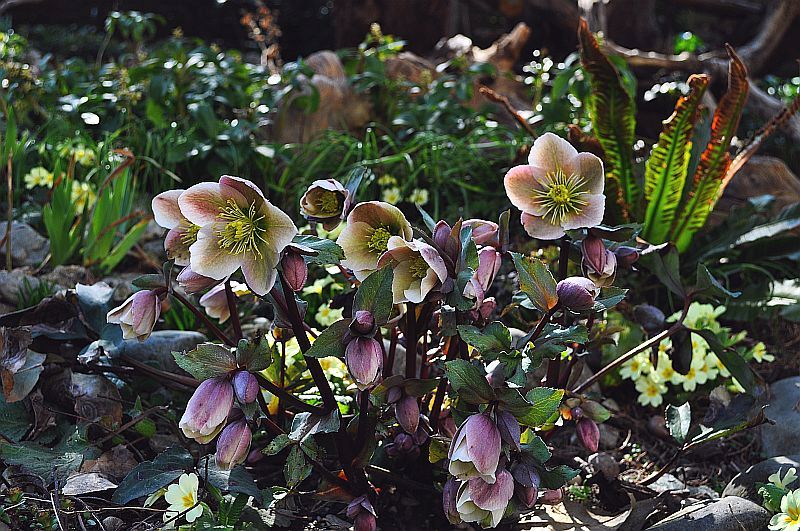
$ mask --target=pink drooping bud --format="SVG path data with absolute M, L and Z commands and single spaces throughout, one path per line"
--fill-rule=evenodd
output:
M 479 254 L 479 264 L 475 274 L 476 278 L 480 284 L 484 291 L 488 290 L 491 286 L 499 270 L 502 263 L 502 255 L 489 246 L 481 250 Z
M 577 435 L 584 447 L 591 452 L 597 452 L 599 443 L 600 433 L 598 425 L 592 420 L 586 417 L 583 417 L 577 420 L 576 427 Z
M 495 422 L 487 415 L 482 413 L 472 415 L 466 419 L 455 434 L 450 447 L 448 456 L 450 460 L 449 471 L 452 475 L 465 480 L 478 477 L 491 484 L 495 482 L 495 473 L 498 465 L 501 452 L 501 435 Z
M 306 283 L 308 275 L 308 267 L 302 255 L 288 247 L 281 262 L 284 278 L 287 284 L 294 292 L 298 292 L 302 290 Z
M 350 325 L 350 332 L 354 335 L 359 336 L 370 337 L 374 336 L 376 329 L 376 325 L 374 316 L 371 311 L 363 310 L 357 310 L 354 315 Z
M 570 412 L 571 418 L 576 420 L 582 418 L 584 413 L 582 409 L 579 405 L 575 407 L 571 408 Z
M 408 434 L 414 434 L 419 426 L 420 410 L 417 398 L 406 395 L 397 402 L 395 404 L 395 414 L 399 424 Z
M 199 274 L 193 271 L 189 265 L 183 268 L 176 278 L 179 285 L 188 293 L 192 294 L 200 292 L 210 288 L 222 282 Z
M 413 438 L 409 435 L 405 433 L 401 433 L 396 435 L 394 439 L 394 443 L 397 448 L 400 452 L 406 453 L 412 450 L 415 445 Z
M 443 487 L 443 491 L 442 500 L 444 513 L 450 523 L 455 525 L 460 523 L 462 521 L 456 506 L 457 496 L 459 485 L 458 481 L 453 477 L 449 477 Z
M 374 509 L 366 495 L 362 495 L 351 501 L 346 510 L 347 517 L 353 519 L 356 531 L 373 531 L 377 528 L 376 519 L 376 514 Z
M 541 497 L 542 503 L 550 505 L 554 505 L 560 503 L 563 499 L 564 495 L 563 488 L 559 488 L 557 489 L 552 489 L 544 490 Z
M 618 265 L 625 268 L 629 268 L 639 259 L 640 255 L 639 251 L 635 248 L 624 246 L 620 246 L 615 250 L 615 254 L 617 259 Z
M 258 395 L 259 389 L 259 384 L 256 376 L 248 371 L 242 370 L 234 374 L 233 381 L 233 386 L 237 399 L 243 404 L 249 404 L 255 401 Z
M 149 337 L 159 317 L 161 309 L 161 302 L 157 292 L 149 290 L 142 290 L 133 294 L 121 305 L 113 309 L 107 313 L 107 322 L 113 324 L 120 324 L 124 339 L 136 339 L 143 341 Z
M 520 444 L 521 428 L 519 423 L 513 415 L 509 411 L 501 410 L 496 413 L 496 418 L 497 426 L 501 436 L 502 440 L 518 450 L 520 450 Z
M 581 311 L 590 309 L 594 304 L 595 299 L 599 293 L 599 289 L 590 279 L 583 277 L 568 277 L 557 284 L 556 291 L 559 301 L 562 306 L 574 311 Z
M 393 386 L 388 389 L 387 394 L 387 403 L 391 404 L 395 403 L 400 400 L 403 396 L 403 389 L 399 386 Z
M 616 275 L 617 261 L 615 254 L 606 248 L 601 238 L 590 234 L 582 243 L 582 254 L 583 252 L 582 267 L 585 275 L 598 286 L 604 286 L 612 284 Z
M 355 518 L 354 525 L 354 531 L 375 531 L 377 528 L 377 521 L 376 516 L 368 512 L 362 512 Z
M 194 439 L 201 444 L 205 444 L 211 441 L 222 430 L 233 405 L 234 391 L 230 382 L 226 378 L 219 377 L 203 381 L 197 388 L 187 404 L 186 409 L 178 425 L 187 437 Z
M 231 423 L 223 429 L 217 441 L 217 447 L 215 457 L 217 465 L 223 470 L 230 470 L 239 464 L 245 461 L 248 455 L 252 438 L 252 433 L 245 419 L 243 418 Z
M 463 222 L 463 227 L 472 226 L 472 239 L 476 245 L 483 245 L 495 247 L 499 247 L 499 228 L 498 224 L 490 221 L 479 219 L 470 219 Z
M 433 238 L 434 242 L 445 256 L 449 257 L 452 262 L 456 263 L 460 257 L 462 246 L 459 233 L 462 227 L 462 223 L 457 223 L 452 227 L 444 221 L 438 221 L 433 231 Z
M 521 485 L 517 485 L 515 490 L 517 494 L 518 499 L 529 509 L 533 508 L 536 503 L 538 496 L 538 487 L 526 487 Z
M 383 361 L 383 356 L 381 347 L 377 340 L 373 338 L 358 337 L 351 340 L 347 345 L 345 352 L 345 361 L 351 376 L 360 390 L 365 390 L 374 386 L 380 377 Z

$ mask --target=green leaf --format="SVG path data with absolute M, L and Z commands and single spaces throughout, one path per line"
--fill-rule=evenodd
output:
M 340 418 L 338 410 L 335 410 L 324 416 L 317 415 L 307 412 L 298 413 L 293 419 L 291 431 L 288 436 L 292 441 L 303 442 L 310 437 L 319 433 L 332 433 L 338 431 L 340 427 Z
M 545 264 L 539 259 L 532 257 L 526 257 L 518 253 L 511 253 L 519 278 L 520 288 L 528 297 L 537 309 L 545 313 L 557 305 L 558 299 L 556 292 L 556 284 L 555 280 Z
M 73 472 L 79 469 L 84 460 L 84 454 L 72 451 L 60 451 L 44 447 L 30 441 L 25 441 L 18 444 L 9 444 L 0 441 L 0 459 L 7 465 L 17 465 L 26 471 L 42 478 L 48 483 L 52 482 L 54 476 L 63 481 Z
M 345 333 L 349 330 L 350 319 L 341 319 L 322 331 L 312 344 L 310 349 L 304 355 L 315 358 L 320 358 L 332 356 L 342 358 L 345 353 L 345 346 L 343 340 Z
M 494 321 L 485 327 L 483 331 L 472 325 L 458 325 L 457 329 L 461 338 L 468 344 L 484 354 L 492 352 L 500 352 L 509 350 L 511 347 L 511 337 L 510 332 L 504 324 L 498 321 Z
M 542 438 L 538 436 L 534 436 L 530 441 L 523 443 L 521 449 L 524 459 L 532 459 L 538 464 L 543 465 L 551 458 L 552 454 L 545 443 Z
M 213 343 L 205 343 L 198 345 L 194 350 L 184 353 L 172 352 L 178 366 L 191 374 L 196 378 L 201 381 L 225 375 L 229 372 L 237 368 L 236 358 L 229 348 Z
M 284 475 L 287 485 L 290 489 L 294 488 L 310 475 L 313 467 L 306 460 L 305 456 L 299 445 L 294 445 L 290 451 L 284 467 Z
M 564 395 L 564 389 L 554 389 L 546 387 L 538 387 L 529 391 L 524 398 L 531 404 L 531 409 L 526 414 L 524 418 L 526 425 L 533 427 L 544 425 L 558 410 Z
M 666 407 L 665 414 L 666 425 L 671 435 L 678 443 L 683 444 L 685 441 L 691 425 L 691 409 L 689 403 L 687 402 L 678 407 L 674 406 L 670 404 Z
M 335 241 L 314 236 L 308 235 L 296 235 L 292 241 L 293 243 L 313 250 L 317 254 L 304 256 L 305 260 L 310 263 L 316 263 L 322 265 L 332 265 L 339 264 L 344 258 L 344 251 Z
M 542 487 L 550 489 L 556 489 L 563 486 L 578 475 L 579 471 L 565 465 L 561 465 L 550 469 L 544 468 L 540 470 L 541 484 Z
M 566 350 L 568 346 L 573 343 L 584 344 L 588 342 L 588 329 L 583 325 L 573 325 L 567 328 L 563 328 L 559 325 L 547 324 L 544 328 L 541 336 L 534 341 L 535 351 L 536 355 L 553 359 Z
M 32 426 L 32 419 L 26 407 L 23 402 L 8 403 L 0 397 L 0 434 L 4 437 L 16 442 L 23 438 Z
M 406 394 L 415 397 L 421 397 L 435 389 L 438 385 L 440 380 L 438 378 L 426 379 L 411 378 L 403 380 L 403 388 Z
M 644 196 L 648 203 L 644 221 L 643 238 L 652 243 L 658 244 L 666 241 L 686 182 L 692 144 L 691 140 L 694 127 L 697 121 L 699 104 L 709 82 L 709 76 L 702 74 L 690 76 L 688 83 L 690 90 L 689 94 L 679 98 L 672 115 L 664 122 L 662 131 L 645 166 Z
M 777 486 L 771 483 L 766 484 L 760 484 L 758 490 L 758 494 L 762 496 L 763 500 L 763 506 L 773 513 L 781 513 L 780 507 L 782 499 L 786 495 L 788 491 Z
M 683 299 L 687 296 L 680 277 L 679 260 L 679 256 L 677 250 L 673 247 L 668 247 L 666 252 L 662 252 L 656 251 L 645 254 L 638 260 L 653 274 L 673 293 Z
M 192 457 L 184 448 L 174 447 L 166 450 L 160 454 L 152 461 L 146 461 L 138 464 L 122 481 L 112 496 L 112 501 L 119 504 L 125 504 L 137 498 L 151 494 L 159 489 L 164 487 L 175 480 L 195 463 Z
M 601 287 L 600 294 L 595 301 L 593 311 L 598 312 L 605 311 L 612 308 L 625 299 L 628 289 L 626 289 L 614 286 Z
M 291 444 L 294 444 L 294 441 L 286 434 L 281 433 L 276 436 L 262 451 L 265 455 L 275 455 L 279 453 L 284 449 Z
M 160 274 L 146 274 L 138 277 L 131 282 L 132 285 L 138 288 L 143 289 L 152 289 L 165 286 L 165 279 L 164 275 Z
M 239 367 L 245 368 L 252 372 L 258 372 L 264 370 L 270 366 L 275 356 L 275 344 L 271 345 L 266 336 L 263 336 L 257 340 L 245 339 L 241 339 L 238 343 L 236 350 L 236 361 Z
M 390 267 L 385 267 L 370 274 L 361 284 L 356 292 L 353 307 L 353 312 L 364 310 L 369 311 L 373 314 L 376 323 L 380 325 L 384 324 L 388 321 L 393 305 L 393 294 L 392 290 L 393 274 L 393 269 Z
M 711 330 L 692 330 L 692 332 L 703 338 L 714 352 L 726 368 L 745 390 L 749 394 L 753 394 L 758 386 L 758 378 L 751 368 L 741 355 L 734 349 L 724 346 Z
M 717 299 L 735 298 L 741 295 L 741 292 L 732 292 L 727 289 L 715 278 L 711 274 L 703 263 L 698 263 L 696 279 L 695 294 L 699 294 Z
M 207 479 L 210 484 L 224 492 L 233 493 L 239 493 L 251 496 L 257 499 L 261 498 L 261 491 L 259 490 L 253 477 L 243 466 L 237 466 L 231 470 L 223 470 L 219 468 L 212 456 L 206 456 L 205 462 L 201 462 L 198 466 L 198 471 L 201 477 L 205 477 L 207 471 Z
M 447 303 L 458 310 L 465 311 L 472 309 L 476 300 L 468 298 L 463 295 L 466 285 L 474 275 L 474 270 L 470 267 L 459 272 L 455 280 L 455 287 L 448 296 Z
M 487 403 L 494 399 L 495 395 L 493 390 L 489 385 L 485 377 L 476 366 L 465 360 L 453 360 L 445 363 L 445 369 L 446 375 L 452 387 L 461 398 L 470 403 L 477 404 Z
M 140 240 L 147 228 L 148 224 L 148 220 L 142 220 L 132 227 L 116 245 L 111 250 L 100 263 L 100 268 L 107 272 L 113 270 L 125 257 L 130 249 Z

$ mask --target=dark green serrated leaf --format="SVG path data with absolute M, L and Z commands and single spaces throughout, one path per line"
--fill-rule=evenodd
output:
M 549 324 L 545 326 L 541 336 L 534 341 L 534 345 L 537 356 L 540 356 L 552 359 L 564 352 L 572 343 L 585 344 L 588 340 L 588 331 L 584 325 L 573 325 L 567 328 L 563 328 L 559 325 Z
M 403 381 L 403 388 L 406 394 L 416 397 L 420 397 L 430 392 L 436 388 L 440 380 L 438 378 L 428 379 L 411 378 Z
M 125 504 L 137 498 L 149 495 L 172 482 L 194 464 L 193 458 L 185 449 L 174 447 L 166 450 L 160 454 L 152 461 L 146 461 L 138 464 L 122 481 L 112 497 L 112 501 L 119 504 Z
M 556 282 L 552 275 L 543 262 L 536 258 L 530 257 L 526 257 L 518 253 L 511 253 L 518 275 L 520 288 L 528 297 L 537 309 L 543 312 L 547 312 L 557 304 L 558 300 L 556 293 Z
M 343 319 L 334 323 L 329 327 L 321 332 L 312 344 L 310 349 L 305 354 L 307 357 L 320 358 L 332 356 L 342 358 L 345 353 L 345 346 L 343 340 L 345 334 L 348 330 L 350 323 L 350 319 Z
M 692 332 L 703 338 L 714 352 L 725 367 L 731 374 L 749 394 L 753 394 L 758 386 L 758 379 L 752 369 L 740 354 L 731 348 L 725 347 L 711 330 L 692 330 Z
M 291 432 L 288 437 L 294 441 L 301 442 L 313 435 L 320 433 L 332 433 L 338 431 L 340 426 L 340 418 L 338 409 L 324 416 L 317 415 L 307 412 L 298 413 L 293 420 Z
M 258 488 L 254 477 L 241 465 L 236 467 L 231 470 L 223 470 L 218 467 L 214 459 L 210 456 L 199 463 L 198 470 L 202 478 L 207 476 L 209 483 L 223 492 L 234 493 L 239 493 L 251 496 L 257 500 L 261 498 L 261 492 Z M 208 467 L 206 471 L 206 460 Z
M 457 392 L 458 396 L 469 403 L 478 404 L 487 403 L 494 399 L 495 395 L 493 390 L 489 385 L 485 377 L 477 367 L 465 360 L 455 360 L 446 362 L 445 369 L 446 375 L 453 389 Z
M 131 283 L 132 285 L 141 289 L 152 289 L 165 286 L 165 277 L 161 274 L 145 274 L 134 279 Z
M 545 443 L 542 438 L 538 436 L 534 436 L 530 441 L 523 444 L 521 450 L 524 457 L 532 459 L 538 464 L 543 465 L 551 458 L 552 454 Z
M 287 434 L 279 434 L 261 451 L 266 455 L 275 455 L 279 453 L 289 445 L 294 443 Z
M 469 345 L 475 348 L 483 354 L 494 352 L 508 351 L 511 347 L 511 336 L 507 327 L 499 321 L 494 321 L 485 327 L 483 331 L 472 325 L 458 325 L 457 329 L 461 338 Z
M 563 486 L 578 475 L 579 471 L 565 465 L 561 465 L 550 469 L 544 468 L 540 470 L 541 484 L 542 487 L 550 489 L 556 489 Z
M 593 311 L 600 312 L 605 311 L 612 308 L 621 302 L 625 297 L 628 291 L 627 289 L 621 288 L 614 286 L 610 286 L 606 287 L 602 287 L 599 295 L 596 299 Z
M 393 295 L 392 291 L 393 271 L 392 267 L 385 267 L 370 274 L 361 284 L 356 292 L 353 304 L 353 312 L 361 310 L 369 311 L 373 314 L 376 323 L 380 325 L 384 324 L 388 321 L 393 305 Z
M 531 390 L 526 394 L 525 398 L 531 405 L 531 409 L 524 417 L 526 425 L 533 427 L 540 426 L 544 424 L 557 412 L 563 398 L 564 393 L 564 389 L 554 389 L 546 387 L 539 387 Z
M 344 258 L 344 251 L 335 241 L 310 235 L 298 235 L 293 239 L 293 243 L 315 250 L 317 254 L 304 256 L 305 260 L 310 263 L 316 263 L 322 265 L 332 265 L 339 264 Z
M 685 298 L 686 293 L 680 277 L 679 258 L 678 251 L 673 247 L 669 247 L 666 252 L 655 251 L 642 255 L 639 261 L 653 274 L 673 293 L 681 298 Z
M 266 336 L 263 336 L 257 340 L 243 339 L 239 341 L 236 350 L 236 360 L 239 367 L 245 368 L 252 372 L 259 372 L 269 367 L 274 359 L 275 349 L 275 345 L 270 343 Z
M 695 294 L 710 297 L 719 300 L 723 300 L 727 298 L 735 298 L 740 296 L 742 292 L 733 292 L 727 289 L 715 278 L 711 274 L 708 270 L 705 265 L 698 263 L 697 268 Z
M 300 447 L 297 445 L 292 447 L 287 458 L 284 468 L 284 475 L 287 485 L 290 489 L 294 488 L 310 475 L 312 467 L 306 460 L 305 456 Z
M 230 349 L 221 345 L 210 343 L 204 343 L 199 345 L 193 350 L 185 353 L 175 352 L 172 353 L 179 367 L 190 373 L 196 378 L 201 381 L 225 375 L 229 372 L 237 368 L 236 357 Z

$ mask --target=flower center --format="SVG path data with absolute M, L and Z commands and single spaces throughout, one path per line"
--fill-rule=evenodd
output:
M 181 240 L 184 244 L 188 246 L 194 243 L 197 239 L 197 234 L 201 227 L 192 223 L 185 218 L 181 223 L 181 232 L 182 230 Z
M 426 261 L 421 256 L 414 259 L 410 265 L 409 270 L 412 277 L 416 279 L 420 279 L 424 278 L 427 274 L 429 267 Z
M 367 244 L 368 249 L 373 252 L 377 252 L 384 253 L 388 248 L 388 241 L 391 235 L 387 228 L 379 227 L 373 231 Z
M 188 508 L 193 507 L 195 503 L 194 496 L 192 492 L 189 492 L 184 494 L 181 499 L 183 506 L 183 507 Z
M 261 252 L 259 248 L 259 242 L 266 242 L 263 235 L 266 231 L 264 224 L 265 215 L 257 216 L 255 204 L 251 204 L 246 212 L 232 200 L 229 199 L 224 207 L 220 208 L 219 219 L 226 223 L 217 233 L 220 248 L 229 250 L 233 254 L 239 254 L 253 251 L 257 256 L 261 257 Z
M 573 174 L 568 175 L 560 168 L 545 175 L 544 189 L 534 191 L 534 197 L 545 211 L 542 218 L 549 219 L 551 224 L 562 224 L 568 215 L 580 213 L 581 208 L 587 205 L 587 201 L 583 197 L 588 193 L 582 189 L 584 181 L 579 175 Z
M 339 212 L 339 195 L 332 191 L 322 191 L 318 196 L 315 202 L 316 207 L 321 214 L 335 214 Z

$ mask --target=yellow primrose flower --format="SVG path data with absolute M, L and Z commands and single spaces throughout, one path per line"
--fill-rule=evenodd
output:
M 197 499 L 199 482 L 196 474 L 181 474 L 178 482 L 169 486 L 164 496 L 169 506 L 163 517 L 165 522 L 173 519 L 179 514 L 190 509 L 187 513 L 183 515 L 187 522 L 192 523 L 203 514 L 203 507 L 199 504 Z
M 644 406 L 650 405 L 654 407 L 657 407 L 662 404 L 664 398 L 661 396 L 667 392 L 667 387 L 662 383 L 656 381 L 649 377 L 642 377 L 636 380 L 636 389 L 640 394 L 637 401 Z
M 668 382 L 674 385 L 679 385 L 683 380 L 683 375 L 674 370 L 671 358 L 664 352 L 659 351 L 658 369 L 650 374 L 656 380 L 666 383 Z
M 397 184 L 397 180 L 393 176 L 389 174 L 384 174 L 377 180 L 378 184 L 382 187 L 393 186 Z
M 652 366 L 646 353 L 639 353 L 631 359 L 624 363 L 620 370 L 620 375 L 626 379 L 637 380 L 644 374 L 649 373 Z
M 781 501 L 781 512 L 773 516 L 770 521 L 768 528 L 772 531 L 800 531 L 800 489 L 786 493 Z
M 769 476 L 768 477 L 768 481 L 777 487 L 786 490 L 790 484 L 797 480 L 796 469 L 795 467 L 790 467 L 784 476 L 781 479 L 782 466 L 777 472 Z
M 397 187 L 391 187 L 383 191 L 382 198 L 384 202 L 394 205 L 401 201 L 402 197 L 400 189 Z
M 52 188 L 54 181 L 54 175 L 45 168 L 40 166 L 32 169 L 24 176 L 24 180 L 27 189 L 31 189 L 35 187 L 43 187 Z
M 751 351 L 753 359 L 755 359 L 758 363 L 767 362 L 771 362 L 775 360 L 775 357 L 766 351 L 766 347 L 763 342 L 760 342 L 755 345 Z
M 309 285 L 303 288 L 302 293 L 306 295 L 311 294 L 322 295 L 322 289 L 332 282 L 333 282 L 333 278 L 329 277 L 325 277 L 316 280 L 312 285 Z
M 71 200 L 75 206 L 78 213 L 82 213 L 88 205 L 94 203 L 96 196 L 90 184 L 88 183 L 81 183 L 77 181 L 72 181 Z
M 708 356 L 699 356 L 695 359 L 693 359 L 693 365 L 696 361 L 697 369 L 697 382 L 702 385 L 709 381 L 713 381 L 717 378 L 718 372 L 714 365 L 709 363 Z
M 708 365 L 718 371 L 719 375 L 725 378 L 729 377 L 730 373 L 720 359 L 713 352 L 706 355 L 705 361 Z
M 344 379 L 348 374 L 346 365 L 340 358 L 332 357 L 321 358 L 319 362 L 324 371 L 327 376 L 340 379 Z
M 81 145 L 79 145 L 74 149 L 73 154 L 77 162 L 81 165 L 85 167 L 90 166 L 95 162 L 96 156 L 94 151 Z
M 333 309 L 327 304 L 322 304 L 319 308 L 315 316 L 315 318 L 320 325 L 321 326 L 326 327 L 343 318 L 343 309 L 339 308 L 337 309 Z
M 413 203 L 417 205 L 422 206 L 428 203 L 429 199 L 429 194 L 428 190 L 424 189 L 414 189 L 408 198 L 409 202 Z

